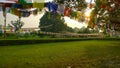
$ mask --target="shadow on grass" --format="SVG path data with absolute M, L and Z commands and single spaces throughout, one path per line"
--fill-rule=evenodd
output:
M 92 46 L 86 47 L 87 50 L 85 54 L 84 53 L 84 57 L 86 57 L 86 59 L 84 60 L 89 61 L 83 65 L 85 65 L 90 66 L 88 68 L 120 68 L 120 45 L 118 44 L 115 45 L 114 43 L 115 46 L 112 46 L 112 43 L 111 46 L 93 46 L 95 47 Z M 86 68 L 88 67 L 84 67 Z

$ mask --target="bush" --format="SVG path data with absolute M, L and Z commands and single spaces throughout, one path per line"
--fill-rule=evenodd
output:
M 18 38 L 18 34 L 16 33 L 6 33 L 6 38 L 9 39 L 14 39 Z
M 0 40 L 0 44 L 2 44 L 0 46 L 4 46 L 13 45 L 22 45 L 26 44 L 24 45 L 29 44 L 37 44 L 40 43 L 38 44 L 43 43 L 49 43 L 62 42 L 66 42 L 75 41 L 79 41 L 92 40 L 120 40 L 120 38 L 81 38 L 83 39 L 75 38 L 63 38 L 65 39 L 61 38 L 54 38 L 52 39 L 13 39 L 9 40 L 11 39 L 7 40 Z M 8 45 L 8 43 L 9 43 L 9 44 Z

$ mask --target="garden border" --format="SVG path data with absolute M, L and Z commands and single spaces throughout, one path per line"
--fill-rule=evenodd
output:
M 60 42 L 65 42 L 76 41 L 80 41 L 93 40 L 106 40 L 117 41 L 118 40 L 119 42 L 120 38 L 49 38 L 47 39 L 4 39 L 0 40 L 0 46 L 6 46 L 19 45 L 33 44 L 47 43 L 51 43 Z

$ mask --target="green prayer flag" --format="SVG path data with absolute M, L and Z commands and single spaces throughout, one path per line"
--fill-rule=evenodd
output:
M 40 3 L 34 2 L 33 5 L 34 8 L 39 8 L 41 11 L 44 6 L 44 3 Z
M 19 3 L 22 4 L 26 4 L 26 1 L 24 0 L 19 0 Z

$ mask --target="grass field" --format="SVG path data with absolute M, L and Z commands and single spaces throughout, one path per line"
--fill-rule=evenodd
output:
M 25 45 L 7 46 L 0 46 L 0 68 L 120 68 L 120 42 L 118 41 L 112 41 L 92 40 L 89 40 L 85 41 L 81 41 L 67 42 L 49 43 L 39 44 Z

